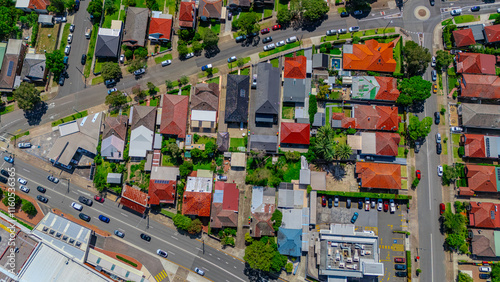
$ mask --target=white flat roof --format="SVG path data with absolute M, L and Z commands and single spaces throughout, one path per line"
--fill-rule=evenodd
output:
M 191 119 L 191 120 L 198 121 L 208 121 L 215 122 L 216 120 L 216 111 L 208 111 L 196 110 L 192 110 Z

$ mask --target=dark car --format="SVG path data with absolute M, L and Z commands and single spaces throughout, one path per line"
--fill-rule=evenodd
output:
M 328 200 L 328 207 L 331 208 L 332 208 L 333 201 L 332 198 L 329 197 Z
M 82 54 L 81 59 L 81 64 L 84 65 L 86 64 L 86 60 L 87 56 L 86 54 Z
M 1 174 L 7 177 L 11 176 L 10 175 L 9 172 L 3 169 L 0 171 Z
M 267 43 L 272 41 L 272 37 L 265 37 L 267 38 L 263 38 L 262 41 L 263 43 Z
M 401 257 L 396 257 L 395 259 L 394 257 L 394 262 L 397 263 L 405 263 L 405 258 Z
M 430 0 L 430 5 L 433 6 L 435 5 L 435 1 L 434 0 Z
M 346 204 L 346 208 L 350 209 L 351 207 L 351 199 L 347 199 Z
M 351 223 L 354 224 L 356 221 L 359 215 L 357 212 L 355 212 L 352 217 L 351 219 Z
M 140 236 L 141 238 L 142 239 L 149 242 L 151 241 L 151 237 L 143 233 L 142 232 Z
M 359 199 L 358 202 L 358 209 L 363 209 L 363 203 L 362 199 Z
M 37 198 L 40 202 L 47 203 L 48 201 L 48 199 L 46 197 L 39 195 L 38 194 Z
M 263 29 L 261 30 L 261 34 L 265 34 L 270 32 L 270 29 L 268 28 Z
M 482 273 L 480 273 L 479 276 L 480 279 L 489 279 L 490 278 L 490 274 Z
M 254 37 L 259 35 L 259 33 L 257 32 L 252 33 L 248 34 L 248 37 Z
M 97 195 L 95 195 L 94 198 L 95 201 L 102 203 L 104 202 L 104 198 L 101 197 Z
M 395 270 L 406 270 L 406 265 L 404 264 L 395 264 Z
M 107 217 L 103 215 L 99 215 L 98 219 L 99 217 L 99 221 L 100 220 L 106 223 L 109 223 L 110 221 L 111 220 Z
M 480 11 L 480 6 L 473 6 L 471 9 L 472 12 L 475 12 Z
M 61 75 L 58 82 L 59 85 L 62 86 L 64 85 L 65 79 L 64 75 Z
M 440 122 L 440 116 L 439 112 L 435 112 L 434 115 L 435 124 L 438 125 Z
M 134 70 L 134 75 L 137 76 L 143 75 L 145 73 L 145 69 L 143 68 L 139 69 L 135 71 Z
M 235 40 L 237 43 L 241 42 L 247 39 L 247 36 L 246 35 L 243 35 L 236 37 Z
M 83 196 L 80 196 L 78 200 L 82 203 L 89 206 L 92 206 L 93 202 L 92 200 L 87 198 Z
M 407 277 L 407 272 L 395 272 L 395 275 L 398 277 Z
M 8 183 L 8 179 L 2 176 L 0 176 L 0 182 L 5 183 L 3 184 L 7 184 Z
M 74 9 L 77 11 L 79 10 L 80 5 L 80 1 L 78 0 L 76 0 L 75 3 Z
M 438 155 L 442 153 L 442 147 L 440 143 L 439 143 L 437 144 L 436 145 L 436 152 Z
M 343 17 L 348 17 L 349 15 L 349 13 L 345 11 L 343 12 L 341 12 L 340 16 Z
M 80 213 L 79 215 L 80 219 L 81 219 L 88 222 L 91 220 L 90 216 L 87 215 L 83 213 Z
M 322 196 L 322 207 L 325 207 L 326 205 L 326 197 L 324 196 Z
M 115 84 L 116 86 L 116 80 L 114 79 L 108 79 L 110 80 L 105 80 L 104 82 L 106 86 L 106 87 L 110 88 L 114 86 Z
M 122 232 L 118 230 L 115 230 L 114 233 L 115 235 L 121 238 L 124 238 L 125 234 Z
M 37 186 L 37 190 L 41 193 L 45 193 L 46 191 L 46 189 L 45 188 L 41 186 Z

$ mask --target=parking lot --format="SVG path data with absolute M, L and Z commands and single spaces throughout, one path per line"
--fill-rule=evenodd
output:
M 407 235 L 392 232 L 401 230 L 406 223 L 406 216 L 407 214 L 406 205 L 400 205 L 394 213 L 379 211 L 375 208 L 370 207 L 370 211 L 365 211 L 364 198 L 362 199 L 363 203 L 363 209 L 358 209 L 358 198 L 351 198 L 351 209 L 346 208 L 346 198 L 340 197 L 339 202 L 339 207 L 328 208 L 328 200 L 325 207 L 322 206 L 322 198 L 318 195 L 317 202 L 317 224 L 323 225 L 332 223 L 351 224 L 351 218 L 356 211 L 359 215 L 355 223 L 356 231 L 369 230 L 373 231 L 379 236 L 380 262 L 384 263 L 385 273 L 384 277 L 378 281 L 406 281 L 406 278 L 395 277 L 394 260 L 395 257 L 405 258 L 404 243 L 404 237 Z

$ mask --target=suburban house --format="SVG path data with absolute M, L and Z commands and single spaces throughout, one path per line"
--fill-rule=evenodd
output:
M 7 47 L 7 43 L 5 42 L 0 42 L 0 71 L 1 71 L 3 63 L 3 59 L 4 59 Z
M 460 145 L 464 147 L 464 158 L 476 158 L 480 159 L 483 158 L 500 159 L 500 137 L 496 136 L 491 136 L 476 134 L 461 134 Z
M 262 124 L 277 124 L 279 120 L 280 108 L 280 72 L 278 68 L 274 68 L 271 63 L 259 63 L 257 67 L 257 71 L 259 79 L 257 80 L 255 104 L 255 122 L 257 125 Z
M 471 229 L 473 235 L 471 241 L 472 255 L 474 259 L 479 258 L 495 258 L 500 257 L 500 231 L 489 230 L 485 229 Z
M 148 203 L 150 205 L 171 204 L 175 204 L 176 194 L 176 184 L 178 179 L 180 175 L 179 168 L 173 167 L 153 166 L 151 170 L 150 180 L 149 184 L 148 193 L 149 198 Z
M 458 53 L 455 57 L 456 67 L 457 73 L 468 74 L 484 74 L 496 75 L 495 66 L 496 62 L 496 58 L 494 55 L 474 53 Z
M 129 155 L 132 159 L 139 160 L 145 159 L 148 151 L 152 151 L 154 138 L 156 114 L 157 112 L 156 107 L 146 106 L 134 106 L 131 110 L 131 115 L 129 119 L 129 123 L 131 126 L 131 131 L 129 149 Z
M 162 107 L 161 116 L 160 133 L 162 134 L 176 136 L 177 138 L 184 139 L 186 136 L 187 119 L 188 111 L 189 97 L 182 95 L 175 95 L 164 94 L 162 97 Z
M 492 25 L 490 26 L 486 26 L 484 27 L 484 31 L 486 43 L 492 43 L 499 42 L 500 40 L 500 26 L 496 25 Z
M 500 120 L 498 117 L 499 112 L 498 105 L 479 104 L 461 103 L 459 107 L 458 113 L 461 114 L 461 123 L 463 127 L 483 129 L 500 130 Z
M 213 181 L 211 177 L 188 177 L 187 180 L 183 197 L 182 214 L 187 215 L 203 217 L 210 217 L 210 213 L 212 197 L 212 191 Z
M 355 135 L 347 135 L 347 142 L 353 150 L 357 150 L 360 155 L 382 156 L 395 157 L 398 155 L 398 148 L 401 137 L 398 133 L 384 132 L 362 132 Z
M 330 63 L 329 62 L 330 60 L 329 55 L 321 53 L 317 53 L 312 55 L 312 73 L 315 78 L 321 78 L 328 79 L 329 73 L 328 71 L 330 67 L 329 68 Z
M 211 213 L 210 223 L 210 227 L 216 229 L 221 229 L 227 227 L 232 227 L 236 228 L 238 225 L 239 194 L 239 191 L 235 183 L 228 183 L 220 181 L 216 181 L 215 184 Z
M 123 184 L 122 192 L 120 200 L 120 204 L 124 206 L 141 214 L 145 213 L 148 207 L 148 194 L 141 191 L 140 187 L 135 186 L 131 186 L 127 184 Z
M 281 182 L 279 186 L 278 195 L 278 208 L 283 209 L 301 209 L 308 206 L 305 201 L 306 197 L 306 190 L 302 189 L 293 189 L 294 184 L 290 183 Z
M 196 27 L 196 12 L 197 10 L 195 6 L 197 2 L 191 1 L 181 1 L 180 4 L 179 14 L 178 18 L 179 26 L 182 28 L 186 28 L 195 29 Z
M 281 129 L 280 140 L 281 146 L 300 147 L 307 147 L 310 142 L 310 124 L 300 123 L 293 123 L 281 122 Z
M 218 132 L 217 134 L 217 138 L 216 142 L 217 148 L 220 152 L 227 152 L 229 151 L 230 143 L 230 136 L 228 132 Z
M 36 12 L 34 13 L 41 14 L 46 14 L 48 13 L 47 8 L 50 4 L 50 0 L 17 0 L 15 6 L 15 8 L 19 9 L 27 13 Z
M 398 115 L 398 108 L 391 106 L 361 105 L 354 105 L 351 112 L 351 116 L 347 117 L 342 113 L 332 113 L 332 119 L 331 124 L 333 128 L 352 128 L 364 130 L 374 130 L 397 131 L 399 127 L 400 118 Z
M 390 101 L 396 101 L 400 94 L 400 92 L 397 88 L 397 79 L 392 77 L 385 77 L 363 76 L 353 76 L 352 79 L 351 95 L 351 99 L 375 100 Z
M 368 40 L 363 44 L 343 44 L 343 70 L 362 70 L 367 71 L 390 72 L 394 72 L 397 64 L 395 59 L 393 57 L 393 49 L 400 38 L 398 38 L 389 43 L 380 43 L 374 39 Z
M 281 225 L 279 228 L 277 236 L 278 250 L 280 254 L 295 257 L 300 257 L 302 254 L 302 248 L 306 246 L 306 243 L 308 234 L 309 222 L 309 208 L 299 209 L 283 209 L 282 212 L 283 216 Z
M 311 87 L 311 79 L 307 77 L 307 58 L 304 56 L 298 56 L 296 57 L 285 57 L 284 70 L 283 97 L 283 103 L 298 103 L 302 106 L 305 102 L 308 93 L 310 93 Z M 259 74 L 259 79 L 261 77 Z
M 217 19 L 217 20 L 221 19 L 221 17 L 223 2 L 222 0 L 201 0 L 199 1 L 198 10 L 200 19 L 204 21 L 208 19 Z
M 278 143 L 278 137 L 276 134 L 268 135 L 253 135 L 253 134 L 249 136 L 249 138 L 250 146 L 251 150 L 259 150 L 267 152 L 275 152 L 277 151 Z
M 458 47 L 463 47 L 471 45 L 474 45 L 476 42 L 472 30 L 469 28 L 465 29 L 462 29 L 456 30 L 452 32 L 454 38 L 455 46 Z
M 117 58 L 120 52 L 121 42 L 121 34 L 122 22 L 113 20 L 111 28 L 99 28 L 95 49 L 95 56 L 99 58 Z
M 401 189 L 401 166 L 397 164 L 379 163 L 367 162 L 357 162 L 355 172 L 361 184 L 359 185 L 363 188 L 390 189 Z
M 276 208 L 275 200 L 276 194 L 275 196 L 276 191 L 275 188 L 264 187 L 260 187 L 254 186 L 252 192 L 251 212 L 250 229 L 250 235 L 253 237 L 270 236 L 274 236 L 275 233 L 271 219 L 272 215 Z
M 28 53 L 25 57 L 21 73 L 21 77 L 23 81 L 33 83 L 45 83 L 48 72 L 46 65 L 46 61 L 45 54 L 36 54 Z
M 3 60 L 0 75 L 0 92 L 11 92 L 20 85 L 21 79 L 20 75 L 22 70 L 23 64 L 27 49 L 26 45 L 23 42 L 23 40 L 9 39 L 7 45 L 6 51 Z
M 500 77 L 493 75 L 484 75 L 462 74 L 462 78 L 460 81 L 460 96 L 462 99 L 475 100 L 500 100 Z
M 152 11 L 152 17 L 150 23 L 148 39 L 153 43 L 165 43 L 171 41 L 172 27 L 173 22 L 171 14 L 164 14 L 159 11 Z
M 248 0 L 229 0 L 228 3 L 227 7 L 231 9 L 235 9 L 239 7 L 248 9 L 249 8 L 250 8 L 252 1 Z M 253 1 L 256 3 L 257 3 L 257 1 Z
M 109 117 L 105 119 L 103 126 L 103 132 L 101 146 L 101 156 L 111 161 L 119 161 L 123 160 L 123 153 L 127 137 L 128 117 L 124 115 L 120 115 L 116 117 Z
M 499 192 L 500 186 L 500 167 L 467 164 L 465 167 L 465 174 L 467 178 L 467 187 L 459 187 L 459 195 L 464 196 L 475 196 L 476 192 L 485 193 L 495 193 Z
M 469 226 L 479 228 L 488 228 L 495 229 L 500 228 L 500 204 L 489 203 L 485 202 L 470 202 L 470 206 L 471 208 L 469 212 Z
M 191 111 L 191 127 L 192 131 L 201 132 L 215 132 L 217 123 L 217 115 L 219 103 L 219 84 L 215 83 L 200 83 L 195 86 L 194 93 L 191 97 L 190 109 Z
M 41 14 L 43 15 L 39 15 L 38 19 L 38 23 L 42 25 L 42 27 L 52 27 L 54 26 L 53 17 L 52 15 L 47 15 Z
M 229 124 L 230 123 L 236 124 L 242 126 L 248 122 L 249 95 L 250 85 L 250 79 L 248 75 L 236 75 L 228 74 L 227 77 L 226 93 L 225 122 Z
M 103 114 L 99 111 L 98 113 L 65 123 L 58 126 L 59 136 L 55 141 L 48 155 L 48 159 L 54 166 L 71 171 L 78 165 L 83 166 L 90 166 L 98 152 L 96 148 L 98 144 L 101 131 L 101 123 Z
M 149 15 L 149 8 L 128 7 L 126 19 L 125 24 L 125 29 L 122 42 L 126 45 L 130 47 L 144 47 L 146 39 L 146 33 L 148 25 Z

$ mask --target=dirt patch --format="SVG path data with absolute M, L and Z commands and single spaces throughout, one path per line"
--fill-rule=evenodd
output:
M 355 177 L 355 164 L 346 164 L 343 169 L 344 173 L 341 177 L 335 178 L 330 172 L 326 176 L 326 190 L 333 191 L 343 191 L 347 192 L 352 191 L 357 191 L 358 186 L 357 181 Z
M 35 226 L 43 219 L 44 215 L 40 207 L 37 202 L 33 199 L 32 198 L 20 193 L 16 193 L 16 195 L 20 197 L 22 199 L 29 201 L 33 203 L 38 212 L 36 216 L 30 216 L 23 212 L 20 208 L 16 208 L 14 215 L 16 218 L 22 220 L 22 221 L 27 223 L 32 226 Z M 0 209 L 6 212 L 8 212 L 8 207 L 3 204 L 3 202 L 0 202 Z M 4 185 L 2 188 L 3 191 L 7 191 L 7 189 Z
M 423 17 L 427 15 L 427 11 L 425 9 L 422 9 L 418 10 L 418 12 L 419 16 Z

